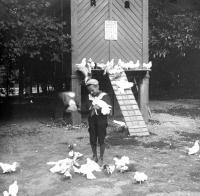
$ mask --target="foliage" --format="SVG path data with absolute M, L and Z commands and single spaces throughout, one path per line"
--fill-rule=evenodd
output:
M 200 35 L 199 37 L 200 30 L 199 26 L 200 22 L 200 11 L 193 8 L 187 6 L 185 7 L 181 6 L 181 0 L 179 4 L 172 3 L 168 0 L 157 1 L 155 0 L 150 0 L 149 10 L 150 36 L 150 58 L 164 58 L 171 53 L 178 55 L 185 56 L 188 51 L 194 49 L 200 49 Z M 198 3 L 194 0 L 194 1 L 190 3 Z
M 70 52 L 70 36 L 66 33 L 67 26 L 66 22 L 59 19 L 59 18 L 48 15 L 48 11 L 51 7 L 51 2 L 44 0 L 0 0 L 0 49 L 1 55 L 0 62 L 0 66 L 16 65 L 16 68 L 19 68 L 28 58 L 38 62 L 38 61 L 50 63 L 60 63 L 62 58 L 63 53 Z

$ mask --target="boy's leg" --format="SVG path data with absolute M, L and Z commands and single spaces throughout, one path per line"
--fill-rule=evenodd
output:
M 98 162 L 97 153 L 97 135 L 95 129 L 95 122 L 93 118 L 92 118 L 88 120 L 89 124 L 89 130 L 88 128 L 90 139 L 90 143 L 93 155 L 92 159 L 97 162 Z
M 106 145 L 105 144 L 106 131 L 107 125 L 107 117 L 105 116 L 101 116 L 103 117 L 99 118 L 98 123 L 98 141 L 100 145 L 100 163 L 98 164 L 103 165 L 103 158 L 105 150 Z

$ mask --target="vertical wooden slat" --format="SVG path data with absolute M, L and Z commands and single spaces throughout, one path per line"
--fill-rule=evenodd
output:
M 149 56 L 148 41 L 149 30 L 148 27 L 148 1 L 150 0 L 144 0 L 142 1 L 143 3 L 143 26 L 142 30 L 143 29 L 142 33 L 143 39 L 143 62 L 148 63 Z

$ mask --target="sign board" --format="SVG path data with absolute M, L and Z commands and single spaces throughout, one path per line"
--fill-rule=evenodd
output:
M 117 21 L 106 20 L 105 23 L 105 40 L 117 40 Z

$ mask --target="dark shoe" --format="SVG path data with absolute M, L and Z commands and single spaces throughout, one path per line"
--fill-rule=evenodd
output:
M 92 160 L 96 162 L 98 162 L 98 160 L 97 156 L 94 156 L 93 154 Z
M 99 166 L 102 167 L 104 163 L 103 162 L 103 158 L 100 157 L 99 160 Z

